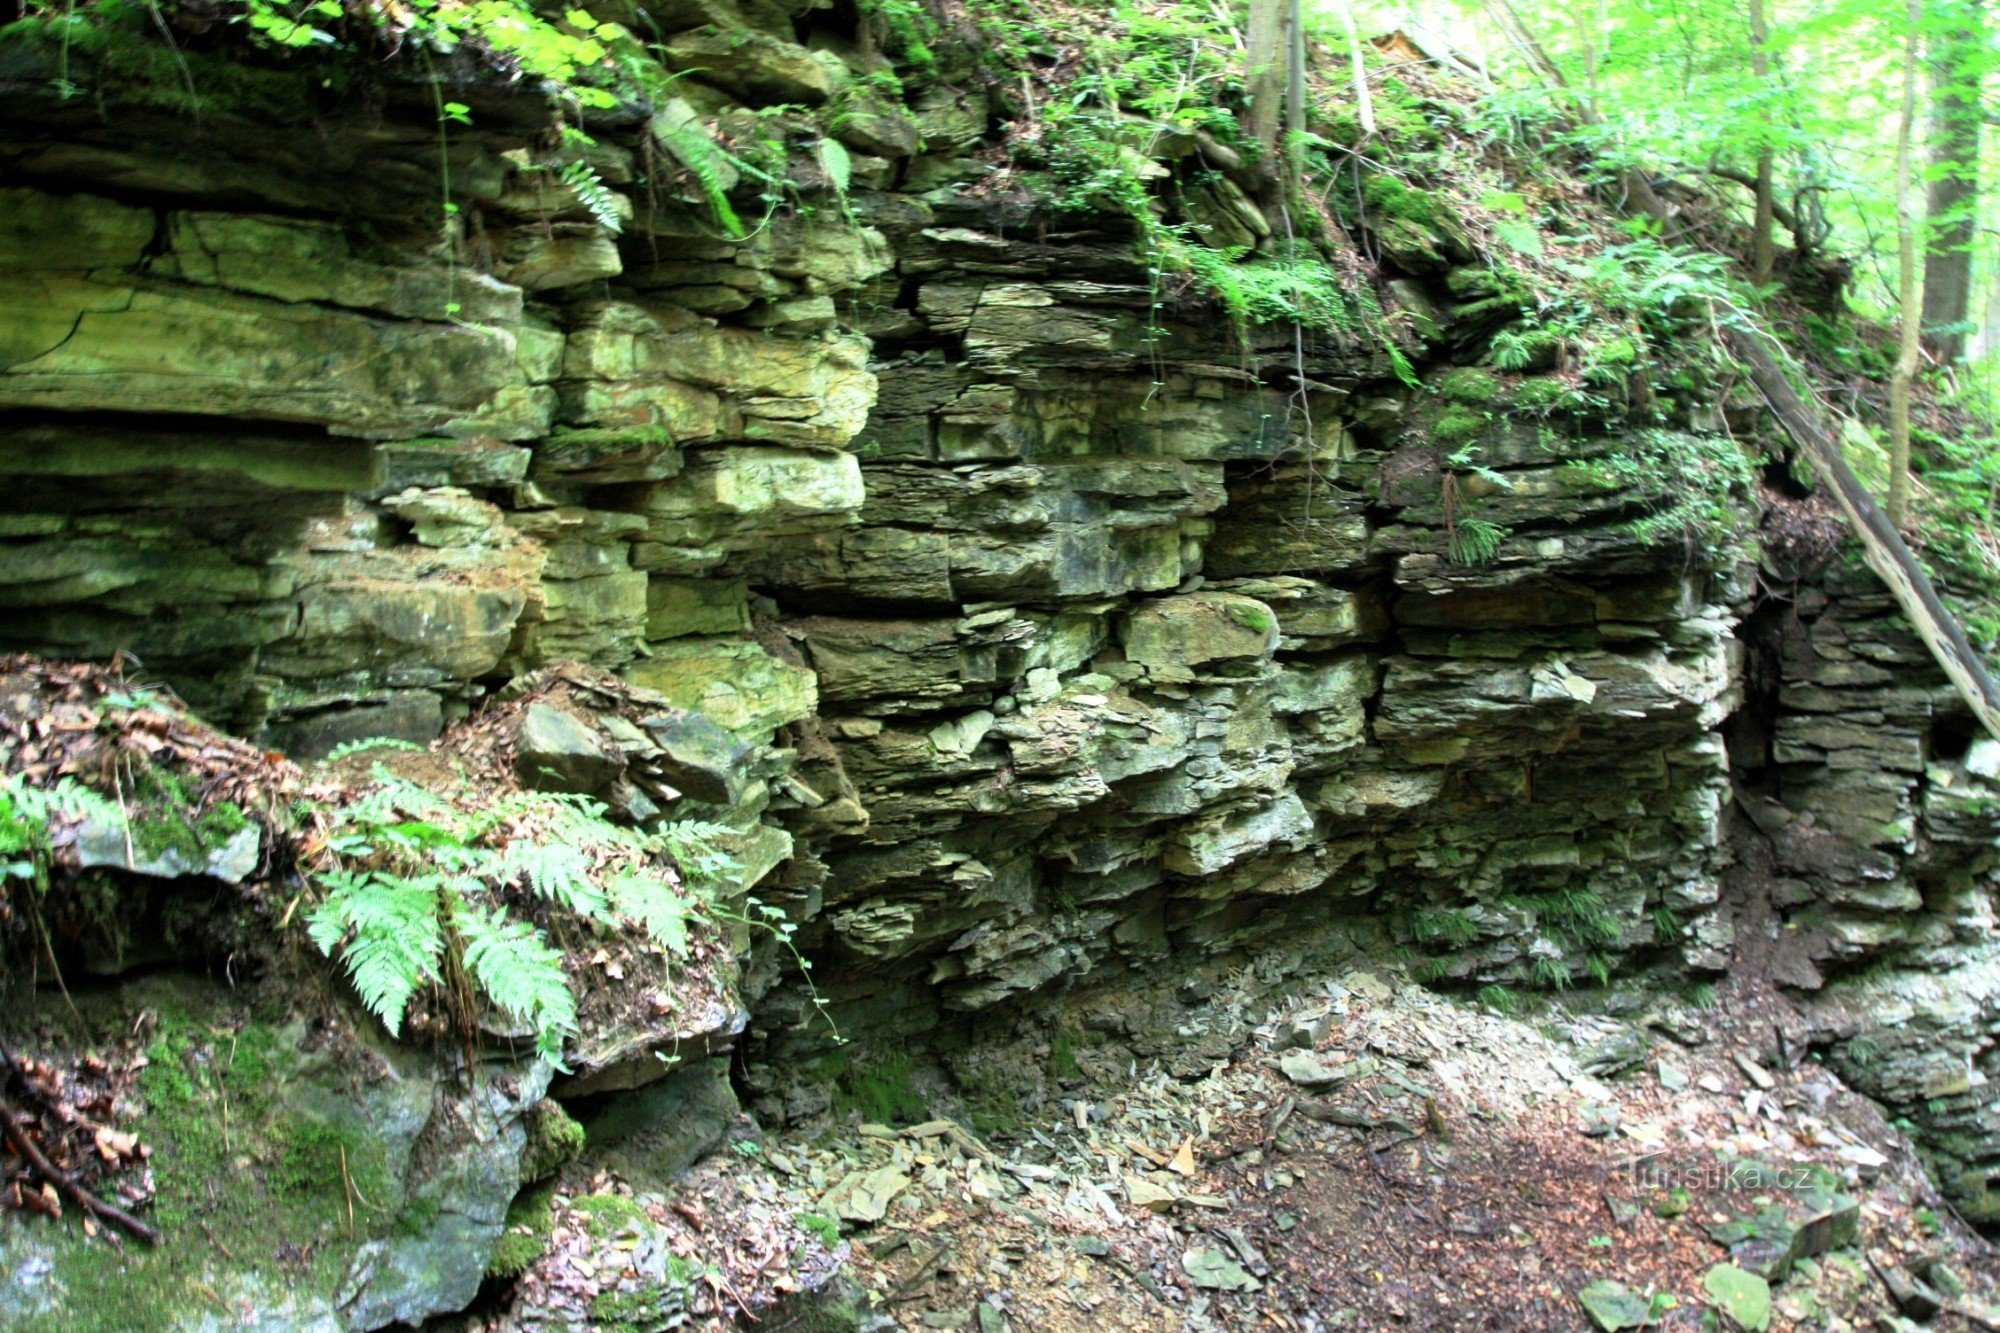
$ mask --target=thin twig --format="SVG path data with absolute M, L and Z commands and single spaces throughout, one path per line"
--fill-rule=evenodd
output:
M 56 1167 L 22 1126 L 4 1092 L 0 1092 L 0 1137 L 11 1143 L 31 1169 L 87 1214 L 117 1225 L 136 1237 L 156 1246 L 163 1243 L 164 1237 L 159 1230 L 122 1209 L 98 1199 L 82 1186 L 73 1175 Z M 4 1046 L 0 1046 L 0 1076 L 18 1073 L 18 1066 Z

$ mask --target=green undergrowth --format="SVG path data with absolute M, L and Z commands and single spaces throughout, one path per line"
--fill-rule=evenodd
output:
M 135 850 L 151 858 L 171 853 L 196 866 L 253 822 L 240 806 L 223 800 L 203 806 L 182 775 L 150 764 L 135 769 L 129 823 Z
M 1926 493 L 1920 505 L 1922 547 L 1946 593 L 1964 615 L 1968 635 L 1991 662 L 2000 659 L 2000 526 L 2000 428 L 1990 423 L 2000 419 L 2000 401 L 1987 402 L 1975 392 L 1967 391 L 1958 428 L 1922 426 L 1913 429 L 1913 447 L 1924 466 L 1921 473 Z
M 33 49 L 60 94 L 71 97 L 89 91 L 112 97 L 121 105 L 169 112 L 190 117 L 231 116 L 283 124 L 299 121 L 312 113 L 312 95 L 338 96 L 351 83 L 352 71 L 345 65 L 325 67 L 310 95 L 295 71 L 247 63 L 235 52 L 184 43 L 171 46 L 160 40 L 152 7 L 123 0 L 101 0 L 97 4 L 27 5 L 25 17 L 0 28 L 0 48 Z
M 1650 498 L 1648 512 L 1624 525 L 1631 536 L 1647 547 L 1680 547 L 1706 568 L 1721 568 L 1735 556 L 1755 515 L 1755 468 L 1743 445 L 1728 436 L 1696 434 L 1647 428 L 1623 436 L 1621 451 L 1599 458 L 1564 465 L 1564 483 L 1581 490 L 1630 490 Z
M 341 961 L 364 1005 L 396 1036 L 412 1002 L 420 993 L 438 994 L 463 1023 L 465 1004 L 484 1003 L 532 1033 L 538 1054 L 560 1064 L 565 1042 L 578 1031 L 577 1000 L 566 972 L 566 950 L 552 942 L 543 920 L 558 911 L 588 934 L 630 933 L 681 959 L 689 955 L 691 922 L 727 912 L 716 892 L 732 883 L 737 863 L 718 846 L 732 831 L 690 820 L 647 832 L 609 822 L 604 804 L 581 796 L 520 791 L 493 799 L 468 792 L 438 793 L 376 765 L 373 784 L 327 814 L 330 862 L 314 875 L 325 896 L 307 915 L 310 937 L 322 952 Z
M 502 1234 L 495 1245 L 486 1272 L 489 1278 L 510 1279 L 520 1276 L 546 1252 L 554 1227 L 553 1206 L 554 1185 L 550 1183 L 523 1190 L 511 1204 L 507 1213 Z

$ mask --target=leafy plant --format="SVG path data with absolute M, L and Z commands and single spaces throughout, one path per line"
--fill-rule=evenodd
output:
M 558 177 L 572 192 L 596 223 L 614 236 L 621 231 L 623 223 L 617 205 L 618 199 L 605 184 L 594 166 L 580 156 L 563 163 L 558 170 Z
M 365 1006 L 396 1035 L 418 991 L 446 985 L 448 976 L 466 977 L 487 1003 L 534 1034 L 538 1054 L 560 1063 L 564 1041 L 576 1032 L 577 1004 L 565 970 L 565 957 L 527 913 L 559 908 L 596 931 L 634 930 L 679 957 L 688 954 L 688 920 L 708 907 L 701 895 L 733 870 L 733 860 L 715 845 L 729 830 L 690 821 L 652 834 L 608 823 L 604 805 L 582 796 L 524 792 L 507 795 L 472 812 L 378 765 L 373 788 L 333 811 L 325 836 L 328 863 L 314 876 L 327 895 L 307 916 L 309 935 L 322 952 L 341 961 Z
M 1477 517 L 1461 517 L 1456 519 L 1447 535 L 1447 555 L 1453 563 L 1466 566 L 1485 564 L 1493 561 L 1510 531 L 1505 526 Z
M 392 737 L 360 738 L 341 743 L 325 754 L 322 763 L 335 764 L 359 754 L 375 751 L 410 752 L 420 752 L 425 748 L 413 742 Z
M 0 900 L 11 883 L 18 882 L 38 891 L 47 887 L 49 866 L 51 825 L 59 821 L 93 819 L 117 826 L 125 817 L 120 805 L 69 777 L 61 778 L 48 787 L 32 785 L 11 774 L 0 774 Z
M 689 113 L 679 114 L 681 108 L 669 108 L 674 113 L 656 116 L 651 127 L 656 141 L 688 173 L 705 198 L 717 226 L 730 238 L 741 239 L 749 233 L 730 199 L 730 191 L 740 177 L 746 174 L 767 179 L 766 174 L 720 146 L 705 127 Z
M 1476 922 L 1466 913 L 1452 909 L 1427 909 L 1417 913 L 1412 923 L 1412 936 L 1420 943 L 1442 941 L 1454 947 L 1464 947 L 1475 941 L 1480 933 Z

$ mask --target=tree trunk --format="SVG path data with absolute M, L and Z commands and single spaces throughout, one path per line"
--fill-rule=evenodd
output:
M 1753 280 L 1760 288 L 1772 281 L 1775 258 L 1774 231 L 1775 222 L 1774 167 L 1772 150 L 1767 140 L 1761 145 L 1757 158 L 1754 188 L 1755 212 L 1753 227 Z M 1769 39 L 1764 0 L 1748 0 L 1753 72 L 1760 94 L 1769 92 L 1770 70 L 1767 46 Z
M 1276 143 L 1284 99 L 1285 65 L 1284 22 L 1287 0 L 1251 0 L 1245 41 L 1246 51 L 1245 84 L 1248 98 L 1243 129 L 1244 140 L 1257 146 L 1256 169 L 1268 179 L 1274 175 Z
M 1307 114 L 1305 74 L 1306 55 L 1303 0 L 1290 0 L 1286 21 L 1286 115 L 1287 159 L 1295 182 L 1303 179 L 1305 166 L 1305 137 L 1307 126 Z
M 1981 111 L 1980 68 L 1986 57 L 1982 49 L 1984 26 L 1980 0 L 1944 0 L 1931 43 L 1931 92 L 1927 213 L 1931 228 L 1926 254 L 1922 323 L 1925 346 L 1940 363 L 1958 360 L 1964 353 L 1971 298 L 1973 254 L 1978 208 Z
M 1906 524 L 1910 490 L 1910 389 L 1918 366 L 1922 289 L 1916 246 L 1917 218 L 1912 181 L 1914 170 L 1912 137 L 1916 115 L 1922 0 L 1908 0 L 1907 16 L 1909 28 L 1905 58 L 1902 104 L 1898 128 L 1895 182 L 1898 241 L 1899 348 L 1891 379 L 1889 480 L 1886 510 L 1889 523 L 1899 530 Z
M 1364 138 L 1371 139 L 1377 130 L 1373 112 L 1373 103 L 1359 30 L 1349 0 L 1338 0 L 1346 31 L 1352 75 L 1355 91 L 1358 123 Z

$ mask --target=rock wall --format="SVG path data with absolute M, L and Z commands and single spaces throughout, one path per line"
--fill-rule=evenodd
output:
M 1731 768 L 1723 728 L 1752 686 L 1764 728 L 1755 811 L 1777 847 L 1772 919 L 1814 943 L 1784 956 L 1800 986 L 1879 957 L 1935 964 L 1987 929 L 1992 797 L 1939 738 L 1938 691 L 1878 596 L 1856 585 L 1811 595 L 1747 678 L 1737 631 L 1756 583 L 1738 405 L 1664 396 L 1643 428 L 1576 400 L 1558 378 L 1471 369 L 1484 269 L 1455 236 L 1385 218 L 1386 270 L 1354 274 L 1356 309 L 1384 303 L 1427 331 L 1407 383 L 1378 338 L 1247 329 L 1149 268 L 1128 228 L 991 184 L 992 110 L 979 89 L 911 80 L 895 102 L 850 11 L 690 4 L 666 45 L 690 72 L 667 101 L 605 114 L 586 155 L 611 202 L 586 198 L 554 172 L 540 100 L 462 69 L 447 72 L 473 123 L 439 137 L 432 90 L 384 75 L 369 98 L 333 102 L 283 67 L 243 74 L 193 122 L 156 86 L 107 82 L 96 99 L 56 100 L 47 46 L 0 46 L 0 645 L 97 659 L 124 652 L 222 723 L 304 756 L 365 735 L 427 736 L 519 671 L 571 657 L 610 667 L 766 750 L 728 817 L 783 828 L 795 852 L 757 891 L 793 912 L 832 1005 L 859 1034 L 900 1038 L 1006 1002 L 1124 976 L 1187 975 L 1252 953 L 1372 944 L 1413 949 L 1431 977 L 1467 984 L 1556 985 L 1626 967 L 1720 970 L 1747 919 L 1724 898 Z M 792 187 L 744 237 L 730 235 L 674 161 L 687 136 L 784 155 Z M 771 968 L 754 1038 L 772 1068 L 813 1016 L 799 985 Z M 752 1071 L 765 1113 L 805 1113 L 825 1094 Z M 845 144 L 845 185 L 824 169 L 823 139 Z

